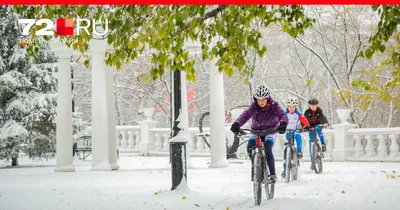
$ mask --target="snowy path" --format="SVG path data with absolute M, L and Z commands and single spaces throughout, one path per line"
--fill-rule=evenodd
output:
M 255 208 L 252 196 L 252 183 L 249 176 L 249 162 L 244 160 L 244 164 L 232 163 L 228 168 L 216 169 L 207 168 L 208 158 L 192 158 L 194 169 L 189 169 L 188 184 L 190 190 L 182 189 L 173 192 L 169 191 L 171 184 L 171 171 L 166 157 L 124 157 L 119 162 L 121 169 L 117 171 L 107 172 L 99 172 L 89 171 L 91 162 L 75 160 L 76 173 L 57 173 L 53 172 L 55 161 L 35 163 L 28 160 L 21 160 L 22 167 L 16 168 L 4 168 L 4 163 L 0 171 L 0 209 L 12 210 L 27 209 L 98 209 L 171 210 L 208 209 L 233 210 L 256 209 L 308 209 L 400 209 L 400 163 L 357 163 L 353 162 L 341 163 L 325 162 L 323 175 L 317 175 L 309 170 L 309 162 L 304 162 L 300 171 L 300 176 L 298 181 L 285 184 L 281 178 L 276 186 L 275 196 L 273 200 L 263 200 L 261 206 Z M 278 175 L 282 170 L 282 162 L 277 162 L 276 166 Z

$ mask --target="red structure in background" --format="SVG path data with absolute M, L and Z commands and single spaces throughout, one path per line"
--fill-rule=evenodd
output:
M 232 120 L 231 115 L 232 114 L 229 113 L 225 114 L 225 123 L 228 124 L 232 123 Z
M 194 100 L 195 98 L 195 88 L 192 86 L 188 86 L 187 95 L 187 100 L 189 108 L 188 109 L 188 113 L 194 113 L 195 109 L 195 105 L 194 104 L 190 105 Z M 156 113 L 162 113 L 163 111 L 157 103 L 155 106 Z M 167 110 L 169 110 L 171 105 L 171 99 L 172 98 L 168 97 L 168 107 L 164 107 L 165 109 L 168 108 Z

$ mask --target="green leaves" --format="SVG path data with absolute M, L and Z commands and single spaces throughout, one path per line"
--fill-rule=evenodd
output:
M 394 38 L 395 40 L 398 35 L 397 27 L 398 27 L 400 23 L 400 6 L 390 5 L 380 5 L 378 6 L 372 6 L 372 9 L 378 13 L 380 17 L 380 21 L 379 21 L 377 30 L 369 40 L 370 45 L 365 52 L 360 52 L 359 56 L 365 57 L 371 59 L 373 55 L 377 52 L 383 52 L 386 50 L 386 46 L 385 46 L 389 39 Z M 394 50 L 391 54 L 392 54 L 393 65 L 400 65 L 400 55 L 399 51 Z M 394 37 L 391 36 L 394 35 Z
M 395 108 L 400 110 L 400 95 L 398 87 L 400 83 L 400 74 L 397 73 L 400 71 L 400 33 L 397 28 L 400 23 L 400 6 L 390 5 L 376 5 L 371 8 L 378 13 L 380 17 L 377 30 L 369 40 L 370 46 L 365 50 L 360 52 L 359 56 L 365 57 L 371 59 L 376 54 L 380 54 L 389 55 L 389 59 L 382 62 L 370 70 L 364 72 L 363 76 L 353 82 L 352 86 L 361 88 L 369 94 L 373 93 L 377 94 L 379 99 L 387 103 L 391 103 Z M 390 68 L 390 76 L 392 77 L 390 80 L 378 78 L 378 75 L 385 75 L 386 70 Z
M 191 50 L 186 47 L 195 41 L 201 45 L 201 49 L 195 50 L 201 54 L 203 60 L 218 58 L 218 69 L 231 77 L 236 71 L 244 76 L 252 73 L 255 69 L 247 60 L 250 52 L 254 51 L 258 56 L 263 57 L 268 48 L 261 45 L 259 40 L 263 38 L 263 33 L 259 31 L 273 23 L 281 23 L 285 31 L 295 38 L 299 34 L 303 34 L 305 29 L 311 26 L 314 20 L 304 16 L 304 7 L 294 5 L 288 6 L 267 6 L 263 5 L 251 6 L 181 6 L 177 5 L 169 6 L 156 5 L 158 6 L 111 6 L 107 7 L 97 6 L 45 6 L 43 11 L 34 7 L 20 6 L 15 8 L 17 12 L 21 12 L 29 16 L 38 16 L 50 18 L 65 17 L 85 17 L 93 13 L 96 18 L 108 19 L 109 33 L 106 41 L 114 48 L 114 52 L 108 52 L 106 56 L 106 64 L 115 66 L 118 70 L 124 62 L 135 59 L 142 53 L 150 54 L 152 58 L 152 68 L 149 77 L 142 76 L 138 79 L 151 78 L 153 81 L 161 77 L 167 69 L 185 71 L 189 81 L 196 81 L 196 72 L 194 68 L 195 58 L 190 55 Z M 72 36 L 80 41 L 70 47 L 85 54 L 89 48 L 88 44 L 92 37 L 83 33 L 78 36 Z

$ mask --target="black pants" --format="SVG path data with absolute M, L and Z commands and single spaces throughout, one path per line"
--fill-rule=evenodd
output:
M 265 141 L 267 142 L 264 142 L 264 147 L 265 153 L 267 157 L 267 164 L 269 168 L 271 176 L 272 175 L 276 175 L 275 168 L 275 162 L 273 152 L 272 153 L 273 142 L 269 141 Z M 255 145 L 255 141 L 253 140 L 249 140 L 248 142 L 248 146 L 247 148 L 250 159 L 251 161 L 252 159 L 252 149 Z

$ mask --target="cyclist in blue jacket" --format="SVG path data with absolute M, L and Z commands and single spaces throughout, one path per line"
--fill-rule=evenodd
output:
M 310 125 L 307 119 L 298 108 L 299 102 L 297 98 L 295 97 L 288 97 L 285 103 L 287 107 L 285 110 L 286 115 L 287 113 L 288 119 L 288 124 L 287 129 L 291 129 L 294 130 L 303 128 L 308 131 Z M 303 156 L 302 149 L 302 137 L 300 133 L 293 133 L 293 137 L 296 142 L 297 148 L 297 154 L 300 160 Z M 285 174 L 286 166 L 285 161 L 283 165 L 284 169 L 282 173 L 282 178 L 285 178 L 286 172 Z M 289 138 L 288 133 L 286 133 L 286 137 L 285 144 L 286 145 Z M 286 157 L 284 154 L 284 159 L 284 161 Z M 283 153 L 286 154 L 286 150 Z

